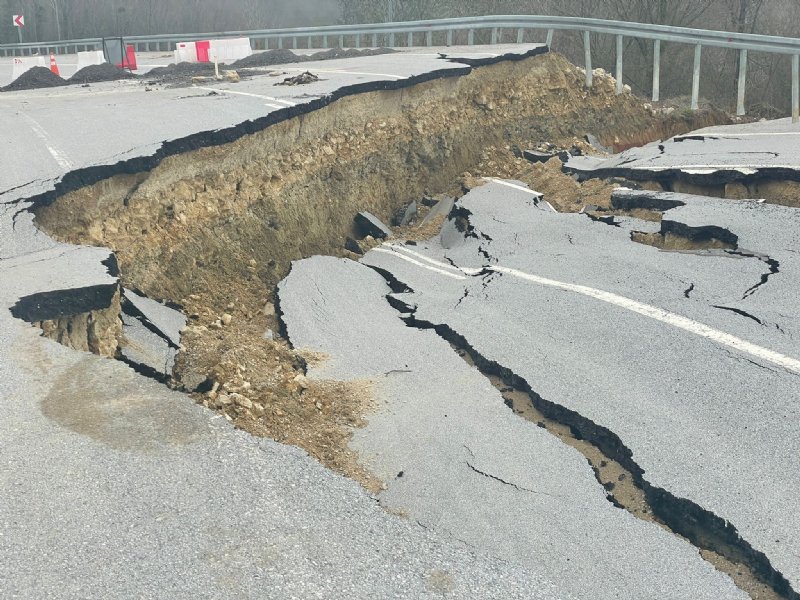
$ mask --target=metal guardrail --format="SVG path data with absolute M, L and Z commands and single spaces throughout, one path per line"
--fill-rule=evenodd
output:
M 406 22 L 400 22 L 192 34 L 178 34 L 125 37 L 126 42 L 134 45 L 137 51 L 172 51 L 177 42 L 240 37 L 248 37 L 255 49 L 283 48 L 288 41 L 291 48 L 299 48 L 298 41 L 305 39 L 305 48 L 346 47 L 344 42 L 352 42 L 349 47 L 360 48 L 364 42 L 368 46 L 433 46 L 436 37 L 441 45 L 452 45 L 457 37 L 466 37 L 466 45 L 476 44 L 476 32 L 489 32 L 482 37 L 492 44 L 503 42 L 507 30 L 511 30 L 514 41 L 521 44 L 526 38 L 526 31 L 547 30 L 546 44 L 551 47 L 555 31 L 583 31 L 585 56 L 586 86 L 591 87 L 593 81 L 591 39 L 592 32 L 616 36 L 616 67 L 617 93 L 623 92 L 623 42 L 625 37 L 652 40 L 654 48 L 652 99 L 658 102 L 660 93 L 661 42 L 669 42 L 693 45 L 695 49 L 692 82 L 692 110 L 698 109 L 703 47 L 720 47 L 736 50 L 740 53 L 737 96 L 737 114 L 745 115 L 745 90 L 749 52 L 792 55 L 792 117 L 794 122 L 800 121 L 800 39 L 584 18 L 529 15 L 493 15 L 488 16 Z M 0 56 L 15 56 L 102 49 L 101 38 L 76 40 L 0 45 Z

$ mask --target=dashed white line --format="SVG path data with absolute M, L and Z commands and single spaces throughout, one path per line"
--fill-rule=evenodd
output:
M 67 158 L 65 154 L 56 148 L 52 143 L 46 132 L 38 122 L 31 116 L 23 112 L 19 113 L 29 122 L 34 133 L 38 137 L 43 141 L 48 151 L 60 167 L 65 171 L 70 171 L 73 167 L 72 162 Z
M 542 277 L 511 268 L 491 264 L 483 269 L 457 269 L 468 275 L 474 275 L 483 271 L 492 271 L 514 277 L 532 283 L 582 295 L 610 304 L 688 332 L 723 346 L 773 364 L 800 375 L 800 360 L 757 345 L 684 316 L 619 295 L 583 285 L 573 284 Z M 402 246 L 391 245 L 392 251 L 381 249 L 376 250 L 396 256 L 425 269 L 459 279 L 466 279 L 447 270 L 455 267 L 427 257 Z M 410 254 L 419 258 L 424 262 L 404 256 L 401 252 Z

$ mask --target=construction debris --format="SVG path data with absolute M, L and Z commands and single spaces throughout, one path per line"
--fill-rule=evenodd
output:
M 276 85 L 289 86 L 304 85 L 319 81 L 319 77 L 308 71 L 302 73 L 295 76 L 286 78 L 281 82 L 274 84 Z

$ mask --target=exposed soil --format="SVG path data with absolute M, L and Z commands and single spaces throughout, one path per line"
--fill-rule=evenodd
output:
M 48 68 L 44 67 L 33 67 L 24 73 L 10 84 L 2 88 L 2 91 L 11 91 L 28 90 L 40 88 L 49 88 L 67 85 L 67 81 L 56 75 Z
M 567 149 L 592 132 L 604 145 L 615 140 L 638 139 L 641 131 L 660 127 L 658 118 L 631 94 L 616 96 L 612 79 L 597 77 L 593 90 L 585 90 L 580 72 L 560 55 L 551 54 L 476 68 L 471 74 L 421 83 L 405 89 L 369 92 L 340 99 L 326 108 L 287 120 L 220 146 L 205 147 L 165 158 L 149 172 L 116 175 L 69 193 L 36 210 L 38 225 L 61 241 L 110 247 L 117 253 L 124 283 L 154 298 L 181 304 L 191 320 L 176 364 L 175 385 L 194 391 L 195 400 L 223 413 L 243 429 L 303 447 L 323 463 L 375 489 L 379 484 L 364 471 L 346 445 L 352 427 L 359 426 L 369 408 L 369 382 L 352 387 L 305 380 L 304 357 L 279 340 L 280 322 L 272 305 L 275 286 L 288 272 L 291 261 L 316 254 L 353 255 L 343 249 L 346 237 L 357 237 L 352 217 L 365 209 L 388 222 L 397 209 L 425 194 L 448 193 L 455 196 L 472 174 L 515 177 L 543 190 L 558 209 L 578 210 L 588 203 L 608 207 L 612 184 L 579 184 L 560 172 L 558 162 L 536 165 L 517 161 L 508 147 L 533 147 L 546 141 Z M 442 217 L 425 228 L 409 227 L 394 234 L 407 239 L 431 237 L 440 225 Z M 172 69 L 190 76 L 206 66 L 180 65 Z M 368 239 L 359 244 L 365 250 L 378 242 Z
M 68 81 L 70 84 L 79 84 L 103 82 L 137 78 L 134 74 L 129 71 L 121 69 L 109 63 L 105 63 L 98 65 L 90 65 L 76 72 Z

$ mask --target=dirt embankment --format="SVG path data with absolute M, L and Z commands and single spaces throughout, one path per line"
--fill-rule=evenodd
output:
M 305 380 L 303 355 L 288 347 L 276 334 L 281 324 L 272 303 L 275 284 L 287 274 L 291 261 L 316 254 L 345 254 L 342 247 L 358 211 L 367 210 L 387 220 L 399 206 L 426 193 L 457 192 L 466 175 L 516 176 L 544 190 L 559 209 L 578 210 L 586 203 L 608 205 L 611 185 L 580 186 L 558 170 L 556 162 L 533 166 L 513 157 L 513 146 L 530 147 L 546 142 L 569 148 L 590 132 L 608 146 L 642 139 L 642 132 L 692 126 L 656 115 L 631 94 L 616 96 L 612 79 L 598 76 L 594 90 L 585 90 L 581 73 L 560 55 L 552 54 L 480 67 L 464 77 L 439 79 L 400 90 L 371 92 L 344 98 L 323 109 L 275 125 L 223 146 L 204 148 L 168 158 L 149 172 L 116 176 L 65 195 L 37 212 L 38 225 L 61 241 L 110 247 L 116 252 L 125 283 L 154 297 L 182 304 L 190 320 L 176 370 L 176 383 L 198 391 L 194 397 L 249 431 L 299 445 L 326 464 L 375 488 L 379 484 L 361 469 L 347 447 L 350 428 L 358 425 L 368 406 L 368 383 L 354 390 Z

